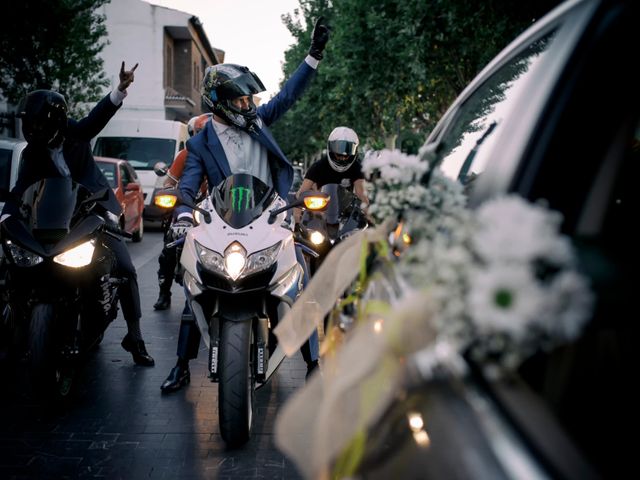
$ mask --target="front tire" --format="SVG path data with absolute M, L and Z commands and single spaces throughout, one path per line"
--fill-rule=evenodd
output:
M 141 219 L 139 229 L 132 234 L 132 242 L 137 243 L 142 241 L 144 233 L 144 221 L 145 220 Z
M 230 448 L 239 447 L 248 441 L 251 434 L 255 393 L 255 381 L 252 362 L 252 321 L 235 322 L 226 320 L 222 324 L 220 347 L 219 412 L 220 431 L 223 439 Z

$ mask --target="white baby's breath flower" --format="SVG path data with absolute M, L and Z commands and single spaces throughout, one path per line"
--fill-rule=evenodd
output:
M 492 266 L 488 268 L 474 268 L 469 275 L 469 290 L 467 294 L 468 310 L 468 315 L 479 334 L 483 336 L 503 332 L 517 339 L 524 337 L 530 324 L 540 317 L 543 312 L 544 292 L 540 287 L 528 266 L 502 264 Z
M 540 206 L 527 203 L 520 197 L 513 195 L 489 201 L 479 208 L 476 215 L 477 229 L 473 236 L 473 247 L 482 259 L 486 261 L 492 260 L 530 262 L 540 259 L 545 259 L 559 265 L 571 262 L 570 246 L 566 240 L 557 235 L 561 219 L 560 215 L 552 213 Z
M 363 170 L 370 179 L 372 187 L 370 213 L 378 221 L 394 218 L 403 220 L 403 231 L 410 235 L 411 241 L 402 248 L 397 268 L 404 280 L 413 288 L 426 289 L 438 307 L 433 320 L 441 338 L 463 350 L 469 347 L 476 358 L 491 359 L 495 367 L 511 370 L 535 350 L 575 339 L 583 327 L 592 307 L 592 297 L 585 281 L 574 269 L 575 260 L 569 239 L 559 234 L 562 217 L 540 204 L 531 204 L 517 196 L 511 195 L 490 200 L 476 210 L 467 209 L 463 186 L 445 176 L 437 169 L 432 172 L 427 186 L 420 182 L 429 165 L 418 156 L 405 155 L 396 150 L 385 150 L 380 152 L 370 152 L 365 158 Z
M 593 308 L 594 300 L 592 293 L 585 278 L 574 271 L 561 271 L 547 288 L 545 320 L 545 330 L 549 332 L 552 337 L 558 341 L 572 341 L 576 339 L 584 326 L 585 322 Z

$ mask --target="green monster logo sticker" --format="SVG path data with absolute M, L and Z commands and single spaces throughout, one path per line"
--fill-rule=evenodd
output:
M 250 204 L 250 200 L 252 192 L 251 189 L 244 187 L 232 187 L 231 190 L 232 210 L 236 212 L 241 212 L 241 211 L 249 208 Z

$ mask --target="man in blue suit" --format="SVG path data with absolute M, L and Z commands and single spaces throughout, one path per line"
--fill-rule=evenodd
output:
M 213 118 L 202 131 L 187 142 L 188 156 L 179 189 L 183 198 L 193 202 L 205 177 L 211 189 L 219 184 L 228 176 L 238 173 L 249 173 L 273 188 L 285 199 L 293 181 L 293 168 L 267 128 L 280 118 L 300 97 L 313 77 L 329 37 L 329 28 L 320 17 L 314 27 L 309 54 L 276 96 L 266 104 L 256 107 L 253 101 L 253 95 L 266 90 L 259 78 L 246 67 L 232 64 L 215 65 L 207 68 L 203 81 L 203 100 L 213 113 Z M 181 323 L 178 345 L 178 362 L 160 388 L 164 392 L 176 391 L 190 381 L 189 359 L 196 357 L 200 336 L 191 317 L 186 315 Z M 182 234 L 193 225 L 192 212 L 185 206 L 176 209 L 178 221 L 173 225 L 174 232 Z M 302 349 L 309 373 L 317 367 L 317 334 L 313 335 L 310 346 Z

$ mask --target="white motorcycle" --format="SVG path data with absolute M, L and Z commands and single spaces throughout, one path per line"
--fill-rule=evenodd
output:
M 330 197 L 320 192 L 309 192 L 301 200 L 288 204 L 270 187 L 257 178 L 247 174 L 237 174 L 226 178 L 198 207 L 182 202 L 195 210 L 196 225 L 186 236 L 180 261 L 184 269 L 184 284 L 188 301 L 209 351 L 208 365 L 211 379 L 219 384 L 219 418 L 221 434 L 228 446 L 240 446 L 250 439 L 254 408 L 254 393 L 257 384 L 264 384 L 278 367 L 284 357 L 271 331 L 288 310 L 301 292 L 303 284 L 303 269 L 296 257 L 292 225 L 286 218 L 286 210 L 296 207 L 313 210 L 324 210 Z

